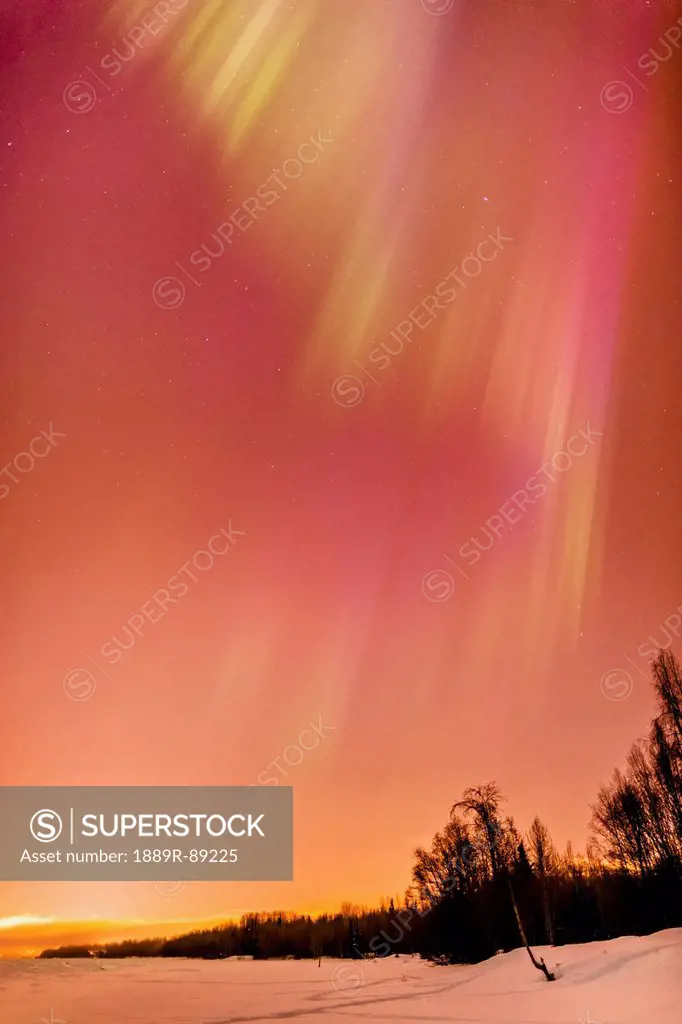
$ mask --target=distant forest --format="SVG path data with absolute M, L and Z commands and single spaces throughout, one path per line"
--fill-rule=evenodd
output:
M 658 708 L 647 739 L 633 744 L 624 768 L 615 770 L 610 781 L 600 788 L 593 806 L 587 854 L 558 853 L 547 829 L 537 816 L 524 835 L 503 809 L 503 798 L 494 782 L 468 788 L 454 805 L 446 823 L 428 848 L 415 849 L 411 886 L 396 906 L 393 900 L 375 910 L 346 904 L 336 915 L 303 916 L 284 911 L 246 915 L 239 922 L 170 938 L 119 942 L 96 947 L 68 946 L 43 951 L 41 957 L 111 957 L 145 956 L 223 958 L 231 956 L 317 958 L 322 956 L 356 958 L 412 953 L 445 963 L 473 963 L 520 945 L 576 943 L 642 934 L 682 925 L 682 679 L 678 662 L 669 651 L 661 651 L 651 666 Z

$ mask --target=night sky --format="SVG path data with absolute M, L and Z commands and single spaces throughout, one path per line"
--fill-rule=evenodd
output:
M 496 779 L 521 830 L 539 814 L 559 847 L 585 848 L 590 801 L 653 716 L 646 650 L 673 641 L 682 593 L 680 270 L 682 10 L 677 3 L 612 0 L 172 0 L 160 3 L 2 0 L 1 227 L 2 247 L 0 775 L 6 785 L 255 785 L 279 756 L 295 795 L 295 882 L 187 884 L 170 897 L 150 884 L 0 883 L 0 949 L 24 951 L 77 936 L 154 934 L 252 909 L 324 910 L 401 894 L 409 882 L 412 849 L 430 841 L 464 786 Z M 299 764 L 285 766 L 281 753 L 320 720 L 324 736 Z M 192 561 L 222 529 L 234 537 L 226 553 Z

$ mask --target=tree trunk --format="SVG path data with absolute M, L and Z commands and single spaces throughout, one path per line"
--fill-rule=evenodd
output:
M 533 954 L 528 942 L 509 874 L 507 872 L 507 881 L 513 908 L 521 939 L 535 968 L 543 972 L 548 981 L 552 981 L 556 980 L 554 974 L 549 971 L 543 959 L 538 962 Z

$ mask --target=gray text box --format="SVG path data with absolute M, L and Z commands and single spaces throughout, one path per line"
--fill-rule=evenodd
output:
M 0 787 L 0 880 L 146 881 L 237 880 L 291 880 L 293 876 L 293 792 L 291 787 L 87 787 Z

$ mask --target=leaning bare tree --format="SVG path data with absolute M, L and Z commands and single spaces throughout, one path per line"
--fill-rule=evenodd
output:
M 453 815 L 460 809 L 473 818 L 484 840 L 490 862 L 492 878 L 505 877 L 520 937 L 535 968 L 543 972 L 548 981 L 555 981 L 555 975 L 550 972 L 542 958 L 538 961 L 530 948 L 515 894 L 507 862 L 503 852 L 504 830 L 501 822 L 499 809 L 502 798 L 498 786 L 494 783 L 488 783 L 483 785 L 469 788 L 464 791 L 462 799 L 454 804 L 451 811 Z

